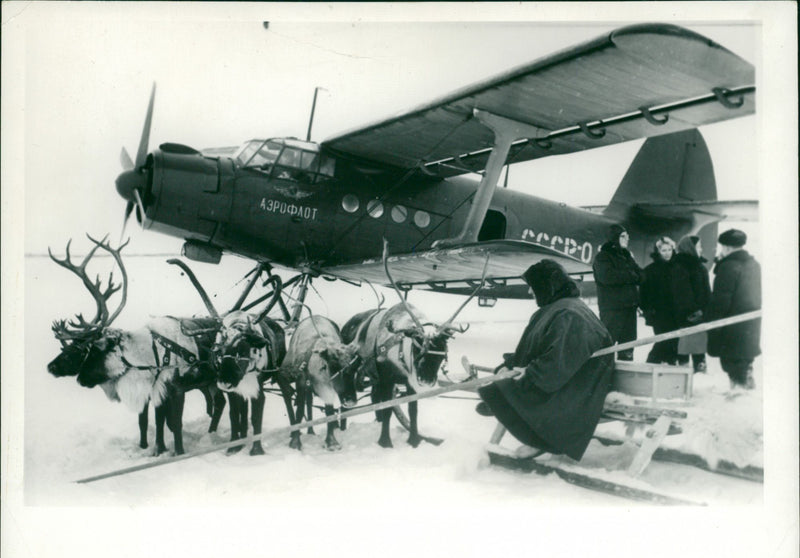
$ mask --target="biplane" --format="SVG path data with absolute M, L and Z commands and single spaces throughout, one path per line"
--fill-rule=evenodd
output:
M 621 28 L 590 41 L 505 72 L 388 119 L 317 142 L 292 138 L 251 139 L 236 149 L 201 150 L 169 142 L 148 153 L 155 92 L 154 84 L 135 160 L 122 150 L 123 173 L 116 180 L 117 191 L 127 202 L 125 221 L 133 212 L 143 228 L 184 239 L 183 256 L 198 261 L 218 263 L 224 251 L 299 272 L 298 277 L 322 277 L 387 285 L 381 257 L 385 240 L 392 254 L 388 260 L 398 287 L 467 294 L 479 286 L 483 298 L 529 298 L 519 275 L 542 257 L 556 260 L 575 276 L 587 275 L 611 223 L 622 223 L 631 233 L 630 248 L 641 264 L 657 236 L 699 234 L 706 253 L 714 253 L 717 223 L 736 208 L 734 202 L 718 202 L 712 162 L 698 127 L 755 113 L 755 71 L 753 65 L 703 36 L 669 24 L 641 24 Z M 580 209 L 501 187 L 498 182 L 506 165 L 607 146 L 647 138 L 607 207 Z

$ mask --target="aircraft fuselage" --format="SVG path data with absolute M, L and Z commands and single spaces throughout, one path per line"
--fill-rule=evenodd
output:
M 150 155 L 148 185 L 144 196 L 145 228 L 182 238 L 194 243 L 293 268 L 326 267 L 379 257 L 385 237 L 393 253 L 411 253 L 431 248 L 435 241 L 453 236 L 462 228 L 479 181 L 459 176 L 443 180 L 420 179 L 396 185 L 396 177 L 364 174 L 340 164 L 342 174 L 322 181 L 319 176 L 304 177 L 299 173 L 282 173 L 272 169 L 243 168 L 227 157 L 216 158 L 157 150 Z M 511 190 L 497 188 L 479 235 L 479 240 L 521 240 L 546 246 L 590 265 L 606 236 L 608 225 L 615 221 L 602 215 Z M 632 248 L 636 251 L 639 242 L 633 238 Z

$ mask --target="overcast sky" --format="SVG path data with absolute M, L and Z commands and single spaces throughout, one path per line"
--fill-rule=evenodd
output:
M 347 21 L 320 23 L 276 19 L 266 30 L 260 21 L 275 15 L 264 9 L 235 18 L 236 10 L 197 12 L 190 19 L 175 5 L 130 6 L 111 2 L 80 9 L 73 5 L 31 5 L 17 17 L 25 19 L 25 39 L 15 45 L 24 49 L 24 124 L 25 252 L 38 253 L 87 232 L 119 236 L 125 204 L 115 191 L 114 179 L 121 170 L 119 155 L 122 146 L 135 156 L 151 85 L 158 83 L 150 149 L 167 140 L 199 148 L 234 145 L 252 137 L 305 136 L 314 88 L 321 85 L 312 139 L 319 140 L 396 113 L 511 68 L 637 21 L 667 21 L 679 23 L 712 39 L 760 68 L 760 23 L 739 16 L 676 19 L 662 10 L 661 17 L 640 17 L 626 10 L 611 22 L 596 23 L 601 14 L 587 8 L 582 21 L 537 23 L 520 19 L 514 23 L 480 22 Z M 606 204 L 642 141 L 569 156 L 553 157 L 512 169 L 511 187 L 574 205 Z M 755 115 L 703 128 L 714 161 L 720 199 L 758 199 Z M 177 251 L 180 242 L 159 234 L 137 231 L 132 221 L 130 252 Z M 342 18 L 345 12 L 316 8 L 314 20 Z M 4 5 L 4 21 L 10 10 Z

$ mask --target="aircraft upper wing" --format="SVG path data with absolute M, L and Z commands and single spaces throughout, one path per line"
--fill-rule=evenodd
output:
M 493 132 L 472 116 L 475 108 L 535 127 L 537 136 L 516 141 L 509 154 L 508 163 L 567 153 L 693 128 L 755 112 L 755 70 L 751 64 L 703 36 L 676 26 L 664 24 L 642 24 L 622 28 L 596 39 L 517 68 L 397 116 L 323 141 L 324 149 L 364 162 L 404 169 L 422 169 L 425 173 L 443 177 L 484 170 L 494 139 Z
M 403 288 L 415 287 L 441 290 L 448 285 L 479 285 L 486 266 L 487 287 L 484 292 L 490 293 L 493 286 L 502 287 L 510 280 L 517 280 L 528 267 L 544 258 L 556 260 L 571 274 L 583 274 L 592 272 L 588 264 L 547 247 L 528 242 L 511 240 L 499 240 L 474 243 L 455 248 L 433 249 L 415 253 L 391 256 L 386 260 L 394 281 Z M 381 257 L 351 264 L 327 267 L 320 270 L 322 273 L 355 281 L 365 280 L 384 285 L 389 283 Z

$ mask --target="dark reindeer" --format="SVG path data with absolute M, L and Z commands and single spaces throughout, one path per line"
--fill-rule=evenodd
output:
M 147 448 L 148 403 L 153 402 L 156 416 L 156 454 L 166 452 L 163 430 L 164 422 L 173 432 L 176 454 L 183 454 L 182 416 L 185 391 L 201 388 L 206 398 L 207 410 L 212 419 L 209 431 L 216 430 L 224 401 L 213 383 L 213 372 L 204 358 L 213 342 L 213 338 L 191 337 L 183 333 L 179 319 L 168 317 L 152 318 L 145 327 L 132 331 L 119 330 L 110 327 L 124 307 L 127 299 L 127 274 L 120 255 L 127 242 L 114 251 L 105 240 L 99 241 L 88 237 L 95 244 L 79 266 L 72 263 L 68 243 L 63 261 L 50 254 L 52 260 L 79 277 L 96 302 L 97 309 L 94 318 L 87 322 L 80 313 L 72 321 L 60 320 L 53 322 L 52 330 L 62 346 L 60 354 L 48 364 L 48 371 L 55 376 L 77 376 L 78 383 L 85 387 L 100 386 L 111 400 L 123 402 L 130 408 L 139 412 L 140 448 Z M 86 267 L 98 249 L 106 251 L 115 259 L 122 276 L 122 284 L 114 284 L 112 272 L 104 289 L 99 276 L 94 282 L 87 276 Z M 121 289 L 121 297 L 118 307 L 111 313 L 106 305 L 110 297 Z
M 254 436 L 261 434 L 265 401 L 263 382 L 272 381 L 279 386 L 291 424 L 296 423 L 291 401 L 291 383 L 281 372 L 280 368 L 286 354 L 285 334 L 283 328 L 275 321 L 265 316 L 263 311 L 259 316 L 238 309 L 247 294 L 260 276 L 255 274 L 241 297 L 232 310 L 221 316 L 214 307 L 206 292 L 190 268 L 180 260 L 172 259 L 167 262 L 177 265 L 185 272 L 205 304 L 215 323 L 208 331 L 216 334 L 212 348 L 216 386 L 228 395 L 231 430 L 231 442 L 247 437 L 249 414 Z M 264 450 L 258 438 L 253 442 L 250 455 L 264 455 Z M 228 453 L 241 451 L 242 445 L 229 448 Z M 292 432 L 292 441 L 299 438 L 299 432 Z
M 393 399 L 396 385 L 405 385 L 410 393 L 419 393 L 432 389 L 437 384 L 438 372 L 447 354 L 447 342 L 457 333 L 464 333 L 468 327 L 457 327 L 452 325 L 456 317 L 483 285 L 484 277 L 479 286 L 444 324 L 438 325 L 429 322 L 420 311 L 407 302 L 398 289 L 388 269 L 386 246 L 384 245 L 384 267 L 388 278 L 401 300 L 399 304 L 387 309 L 378 309 L 360 313 L 352 317 L 342 329 L 344 341 L 356 347 L 361 360 L 361 366 L 352 372 L 347 381 L 349 385 L 358 387 L 364 383 L 363 376 L 367 377 L 372 385 L 371 395 L 373 404 Z M 376 412 L 381 425 L 381 434 L 378 442 L 381 447 L 393 447 L 390 434 L 391 409 L 384 409 Z M 416 400 L 408 403 L 410 425 L 408 443 L 416 448 L 423 439 L 419 434 L 417 420 L 418 408 Z
M 304 415 L 304 409 L 309 408 L 309 420 L 311 416 L 311 399 L 315 394 L 322 399 L 326 416 L 333 416 L 338 403 L 348 408 L 356 405 L 357 395 L 354 389 L 346 389 L 345 378 L 353 377 L 346 370 L 355 364 L 357 356 L 355 347 L 343 344 L 338 326 L 327 318 L 320 316 L 310 316 L 299 323 L 292 336 L 286 358 L 282 367 L 283 374 L 295 382 L 297 393 L 296 407 L 297 413 L 296 422 L 302 422 Z M 337 450 L 342 448 L 335 436 L 336 421 L 327 422 L 325 446 L 328 450 Z M 298 450 L 302 447 L 299 431 L 295 431 L 290 446 Z

